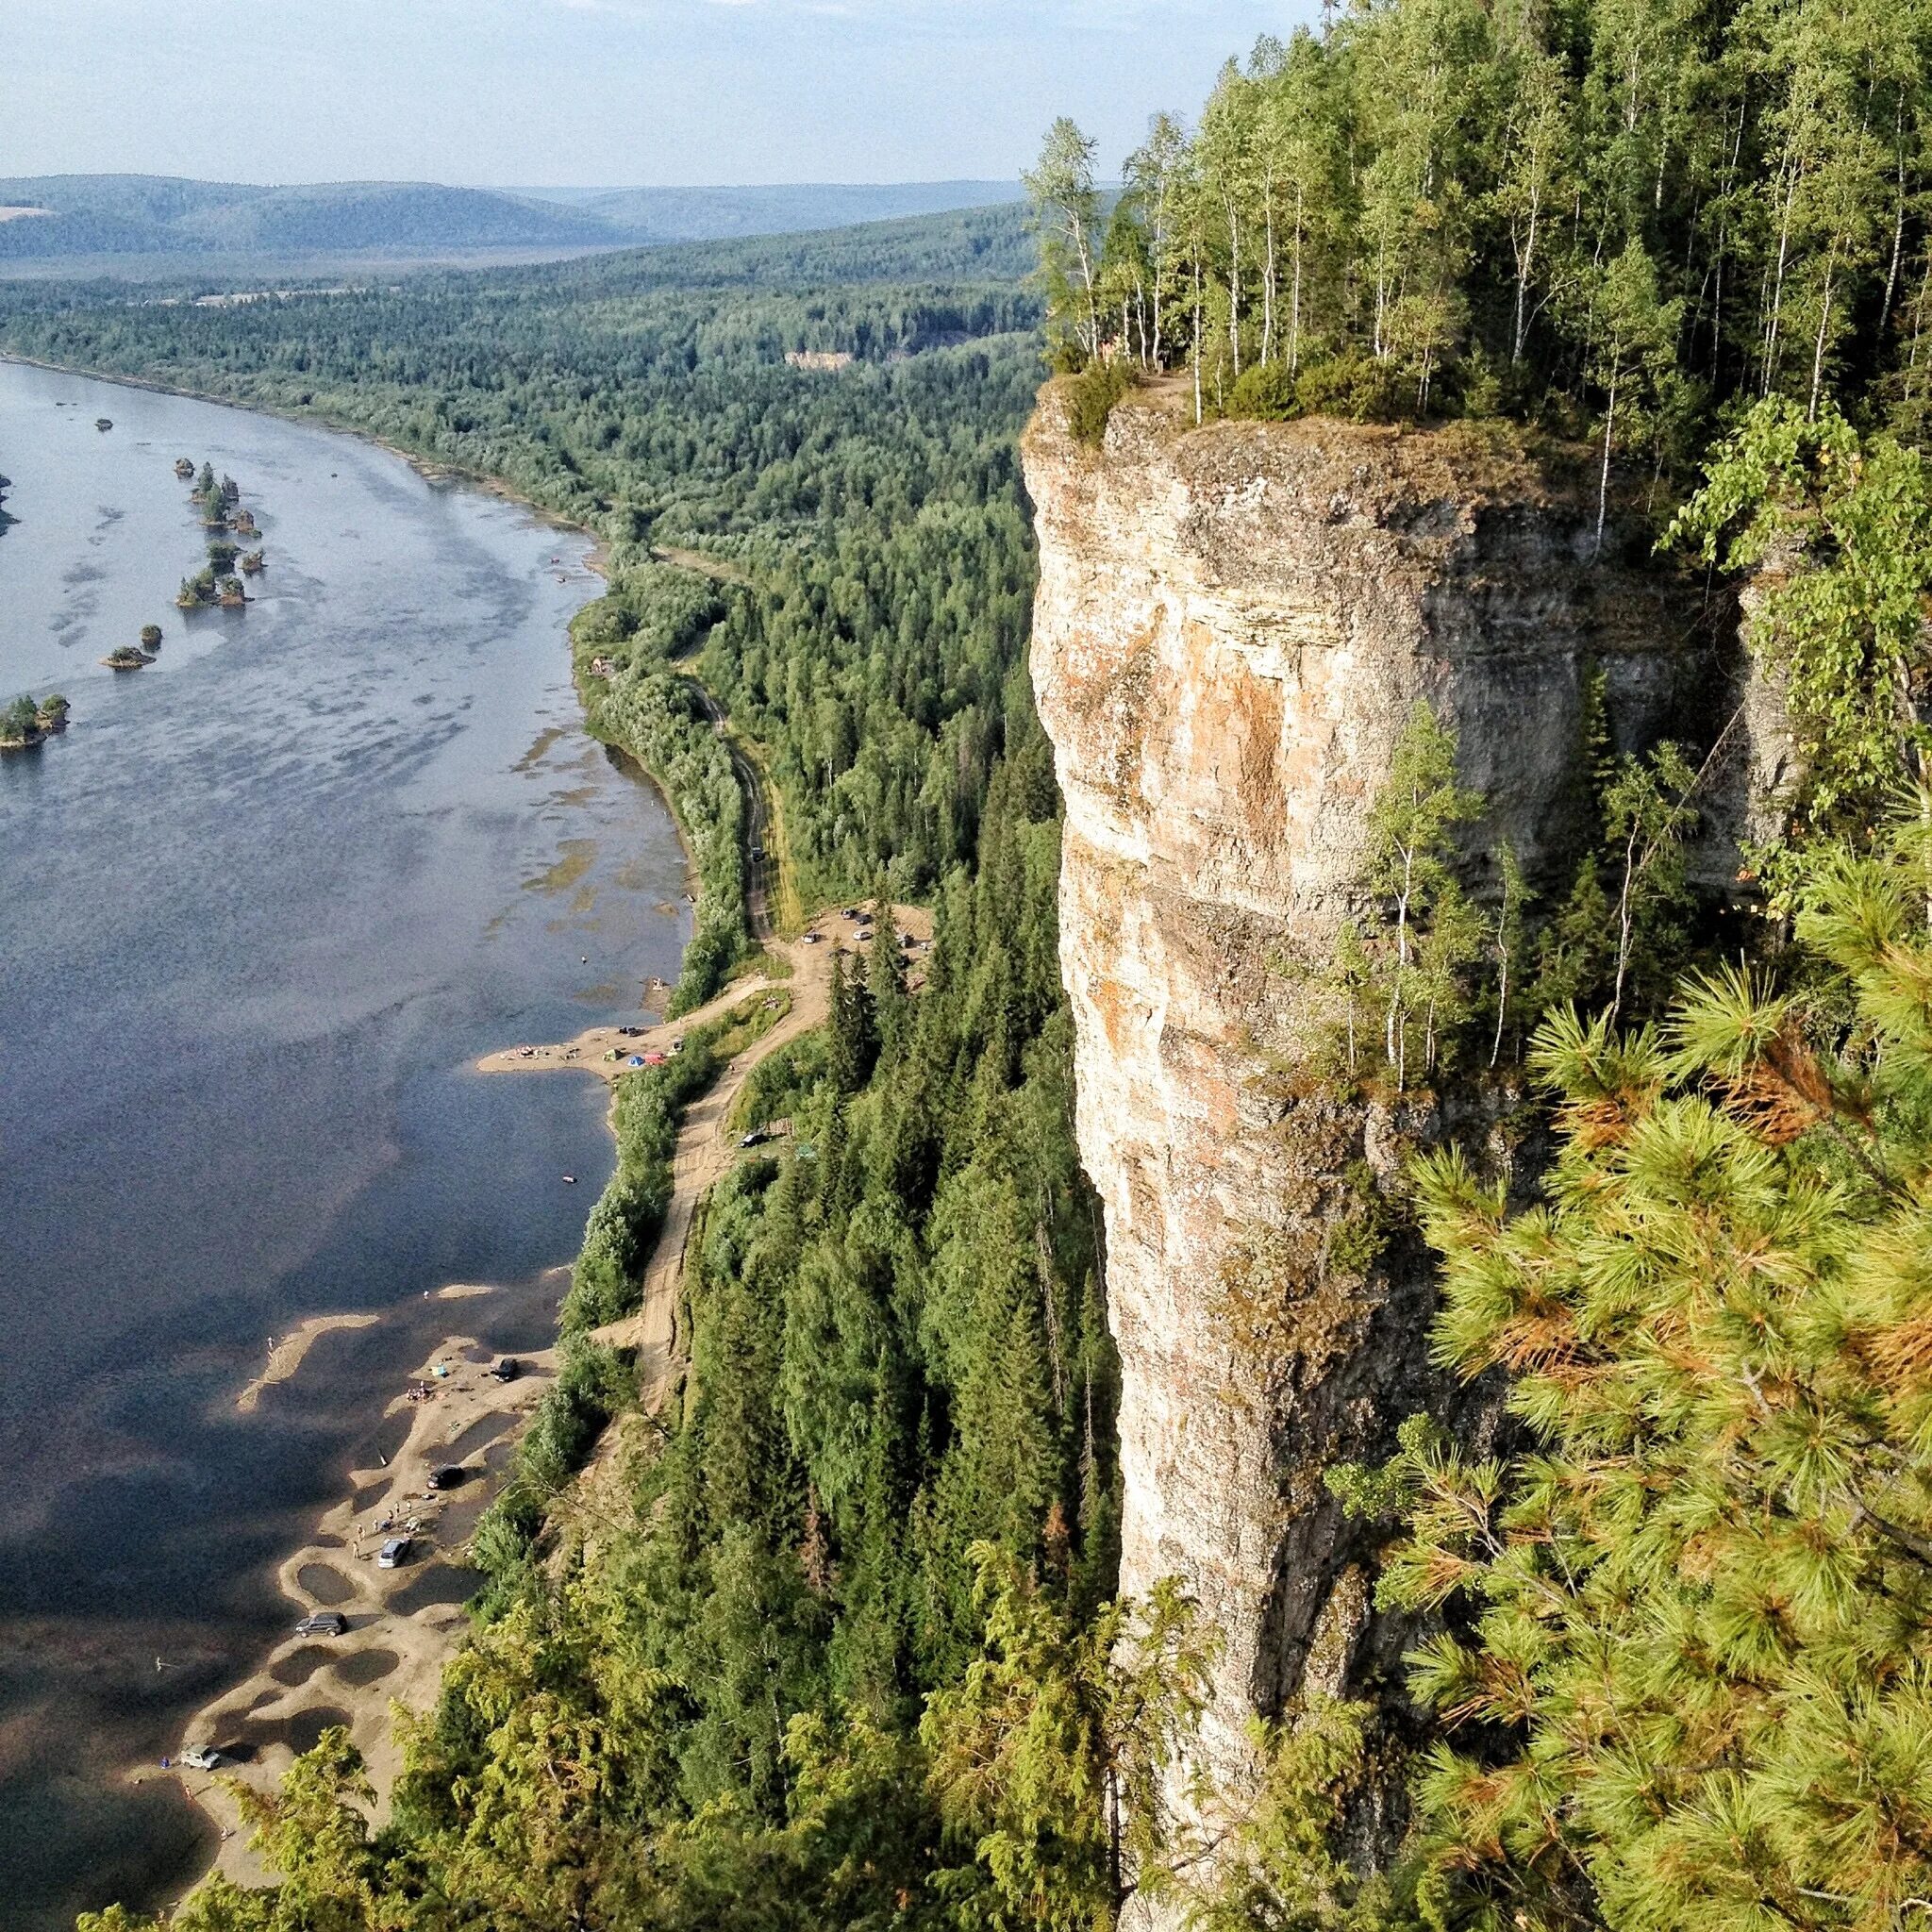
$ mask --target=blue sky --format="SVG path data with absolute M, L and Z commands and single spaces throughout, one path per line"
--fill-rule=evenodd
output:
M 412 177 L 475 184 L 621 185 L 1009 177 L 1029 158 L 1048 120 L 1069 111 L 1102 141 L 1104 166 L 1114 167 L 1158 107 L 1192 111 L 1224 58 L 1314 13 L 1308 0 L 261 0 L 220 7 L 185 0 L 5 0 L 0 37 L 0 174 L 128 171 L 276 181 Z

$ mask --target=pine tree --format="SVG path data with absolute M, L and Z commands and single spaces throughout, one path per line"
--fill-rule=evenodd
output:
M 931 1698 L 920 1732 L 930 1760 L 929 1779 L 951 1846 L 973 1862 L 964 1873 L 941 1874 L 941 1891 L 958 1891 L 969 1873 L 991 1890 L 992 1910 L 982 1923 L 1058 1932 L 1089 1932 L 1112 1924 L 1133 1889 L 1153 1888 L 1171 1866 L 1192 1851 L 1165 1807 L 1165 1779 L 1199 1718 L 1212 1641 L 1197 1629 L 1193 1607 L 1170 1581 L 1158 1586 L 1145 1605 L 1112 1604 L 1083 1627 L 1072 1625 L 1059 1607 L 1010 1557 L 984 1543 L 971 1551 L 987 1644 L 961 1679 Z
M 896 1058 L 903 1048 L 909 1021 L 905 958 L 890 898 L 882 891 L 875 896 L 874 906 L 874 932 L 865 968 L 865 993 L 881 1058 L 889 1061 Z
M 1385 1599 L 1424 1611 L 1462 1608 L 1411 1657 L 1415 1689 L 1466 1741 L 1434 1752 L 1421 1782 L 1432 1908 L 1443 1920 L 1554 1928 L 1594 1917 L 1618 1932 L 1670 1926 L 1881 1927 L 1901 1924 L 1932 1890 L 1932 1279 L 1922 1179 L 1932 1167 L 1932 796 L 1925 797 L 1866 856 L 1833 852 L 1812 861 L 1797 924 L 1805 990 L 1782 992 L 1741 966 L 1690 981 L 1661 1032 L 1557 1015 L 1539 1031 L 1531 1064 L 1553 1096 L 1562 1146 L 1542 1205 L 1514 1216 L 1456 1153 L 1429 1156 L 1418 1169 L 1426 1232 L 1445 1258 L 1438 1351 L 1468 1376 L 1503 1367 L 1528 1447 L 1511 1459 L 1474 1457 L 1416 1422 L 1381 1486 L 1341 1473 L 1334 1486 L 1407 1527 L 1381 1585 Z
M 870 999 L 858 971 L 847 972 L 842 953 L 834 956 L 829 999 L 829 1034 L 828 1065 L 835 1087 L 841 1094 L 855 1094 L 865 1086 L 876 1057 L 878 1043 Z

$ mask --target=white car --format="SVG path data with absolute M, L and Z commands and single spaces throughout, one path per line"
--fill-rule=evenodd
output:
M 400 1566 L 410 1549 L 412 1539 L 408 1536 L 397 1536 L 385 1541 L 378 1553 L 377 1566 L 386 1569 L 394 1569 Z
M 211 1772 L 217 1769 L 223 1761 L 220 1753 L 210 1746 L 189 1746 L 181 1752 L 178 1762 L 184 1767 L 197 1771 Z

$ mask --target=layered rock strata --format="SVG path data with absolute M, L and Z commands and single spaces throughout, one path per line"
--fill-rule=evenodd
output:
M 1631 745 L 1724 708 L 1724 681 L 1701 627 L 1701 590 L 1654 563 L 1645 545 L 1596 547 L 1591 478 L 1566 479 L 1502 431 L 1408 432 L 1324 423 L 1190 426 L 1165 397 L 1142 391 L 1115 409 L 1100 451 L 1076 445 L 1051 387 L 1024 442 L 1041 556 L 1031 667 L 1066 802 L 1059 943 L 1075 1016 L 1078 1142 L 1105 1208 L 1109 1307 L 1123 1361 L 1124 1590 L 1141 1593 L 1165 1574 L 1185 1577 L 1224 1641 L 1202 1741 L 1217 1778 L 1241 1777 L 1245 1723 L 1309 1688 L 1385 1690 L 1399 1679 L 1401 1638 L 1374 1616 L 1358 1542 L 1321 1483 L 1331 1462 L 1385 1451 L 1395 1423 L 1434 1397 L 1425 1342 L 1433 1286 L 1426 1255 L 1398 1240 L 1364 1273 L 1340 1251 L 1395 1167 L 1394 1139 L 1441 1132 L 1441 1114 L 1405 1120 L 1298 1085 L 1280 1050 L 1294 1032 L 1298 970 L 1323 959 L 1359 896 L 1371 807 L 1412 705 L 1426 697 L 1459 734 L 1461 778 L 1488 800 L 1469 841 L 1473 878 L 1506 838 L 1534 877 L 1551 878 L 1577 835 L 1577 751 L 1591 667 L 1603 670 L 1615 736 Z

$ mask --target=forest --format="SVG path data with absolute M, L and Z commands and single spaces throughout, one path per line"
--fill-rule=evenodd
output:
M 1070 121 L 1057 123 L 1032 176 L 1061 360 L 1191 372 L 1195 411 L 1274 417 L 1329 412 L 1369 421 L 1507 413 L 1564 438 L 1597 440 L 1606 479 L 1614 461 L 1685 477 L 1734 400 L 1789 395 L 1813 417 L 1830 397 L 1852 398 L 1916 434 L 1925 410 L 1927 12 L 1923 5 L 1774 0 L 1743 5 L 1643 0 L 1488 7 L 1475 0 L 1382 0 L 1336 11 L 1325 30 L 1260 41 L 1244 67 L 1230 61 L 1192 128 L 1162 113 L 1126 164 L 1124 195 L 1096 192 L 1093 146 Z
M 1514 419 L 1531 449 L 1591 470 L 1596 528 L 1729 599 L 1750 583 L 1749 641 L 1788 721 L 1799 774 L 1721 895 L 1690 868 L 1715 744 L 1615 744 L 1594 687 L 1574 761 L 1586 831 L 1567 878 L 1539 900 L 1506 849 L 1473 881 L 1468 842 L 1484 802 L 1458 783 L 1455 733 L 1419 704 L 1374 809 L 1357 913 L 1329 959 L 1305 962 L 1301 1035 L 1280 1047 L 1299 1081 L 1355 1097 L 1530 1090 L 1551 1153 L 1526 1198 L 1472 1150 L 1416 1137 L 1404 1195 L 1374 1212 L 1411 1219 L 1442 1265 L 1432 1352 L 1452 1376 L 1503 1391 L 1509 1427 L 1481 1451 L 1417 1414 L 1384 1464 L 1329 1469 L 1329 1489 L 1383 1541 L 1377 1603 L 1416 1633 L 1385 1708 L 1426 1714 L 1399 1847 L 1378 1874 L 1337 1854 L 1368 1788 L 1347 1763 L 1370 1710 L 1308 1702 L 1262 1735 L 1264 1774 L 1224 1841 L 1226 1884 L 1195 1919 L 1211 1926 L 1905 1927 L 1924 1919 L 1932 1888 L 1932 1376 L 1924 1247 L 1931 1032 L 1932 485 L 1924 461 L 1930 14 L 1912 6 L 1602 4 L 1540 8 L 1385 0 L 1228 64 L 1193 129 L 1158 116 L 1117 200 L 1095 191 L 1092 143 L 1063 120 L 1031 174 L 1053 343 L 1074 430 L 1100 444 L 1117 400 L 1145 383 L 1200 423 L 1213 418 Z M 1262 1348 L 1272 1310 L 1237 1308 Z

